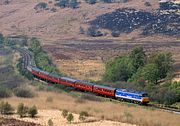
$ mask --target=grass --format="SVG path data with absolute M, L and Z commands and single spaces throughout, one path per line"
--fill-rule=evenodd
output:
M 151 120 L 154 120 L 158 122 L 162 125 L 163 124 L 167 124 L 175 126 L 179 126 L 179 115 L 178 115 L 171 113 L 165 112 L 158 110 L 153 110 L 145 109 L 140 106 L 133 107 L 135 106 L 128 107 L 127 105 L 119 103 L 115 104 L 112 102 L 104 101 L 106 102 L 99 102 L 86 100 L 86 102 L 80 103 L 76 102 L 76 99 L 75 99 L 66 93 L 62 93 L 48 92 L 47 92 L 42 91 L 38 92 L 38 97 L 35 97 L 31 99 L 23 99 L 15 97 L 13 97 L 6 99 L 11 104 L 16 107 L 20 102 L 26 103 L 26 105 L 31 106 L 35 104 L 39 109 L 57 109 L 61 110 L 66 109 L 71 112 L 78 113 L 82 111 L 88 111 L 89 115 L 91 115 L 100 118 L 108 119 L 110 120 L 127 122 L 131 123 L 140 124 L 140 122 L 144 124 L 145 123 L 150 123 Z M 47 102 L 47 97 L 51 97 L 53 98 L 53 102 Z M 132 123 L 131 119 L 133 119 Z M 141 121 L 143 120 L 144 122 Z

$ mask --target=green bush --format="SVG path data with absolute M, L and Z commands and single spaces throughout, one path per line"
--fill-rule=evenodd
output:
M 85 111 L 81 111 L 79 115 L 79 120 L 84 121 L 86 118 L 87 117 L 90 115 Z
M 32 106 L 34 107 L 29 108 L 28 113 L 31 118 L 36 117 L 34 116 L 38 114 L 38 110 L 37 110 L 36 106 Z
M 17 113 L 20 117 L 21 118 L 27 116 L 28 111 L 28 107 L 23 104 L 24 103 L 20 103 L 18 106 Z
M 25 87 L 18 87 L 20 88 L 16 88 L 14 91 L 14 93 L 17 97 L 30 98 L 34 97 L 34 93 L 29 89 L 28 89 Z
M 0 105 L 0 113 L 5 115 L 10 114 L 11 114 L 14 110 L 11 105 L 7 102 L 1 102 Z
M 54 124 L 51 118 L 50 120 L 49 118 L 48 122 L 48 126 L 53 126 Z
M 65 108 L 62 112 L 62 115 L 65 119 L 68 115 L 68 112 Z
M 74 117 L 72 113 L 69 113 L 67 117 L 66 118 L 69 123 L 71 123 L 74 119 Z

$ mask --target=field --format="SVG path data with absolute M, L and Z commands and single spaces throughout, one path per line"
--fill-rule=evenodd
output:
M 172 42 L 138 42 L 126 41 L 128 42 L 120 41 L 107 40 L 101 41 L 96 40 L 92 41 L 72 41 L 68 40 L 70 41 L 60 41 L 56 43 L 52 44 L 46 44 L 43 46 L 44 48 L 52 58 L 55 62 L 61 71 L 67 75 L 72 76 L 72 77 L 84 80 L 99 80 L 101 79 L 105 69 L 105 63 L 112 58 L 117 56 L 120 55 L 128 53 L 133 47 L 138 46 L 143 46 L 147 54 L 160 51 L 168 51 L 172 53 L 174 62 L 174 70 L 178 73 L 180 70 L 180 60 L 179 58 L 180 56 L 178 52 L 180 49 L 180 45 L 178 41 Z

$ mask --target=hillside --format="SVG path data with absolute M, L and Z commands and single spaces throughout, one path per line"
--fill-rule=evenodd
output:
M 30 0 L 32 1 L 24 0 L 12 0 L 7 4 L 0 4 L 0 27 L 1 27 L 0 31 L 7 35 L 15 35 L 22 34 L 37 37 L 47 41 L 55 41 L 65 39 L 95 39 L 93 38 L 79 33 L 80 26 L 86 30 L 89 26 L 89 22 L 95 19 L 99 16 L 103 14 L 110 13 L 117 9 L 124 8 L 131 8 L 137 10 L 146 11 L 147 13 L 152 12 L 159 8 L 159 4 L 157 0 L 153 0 L 150 2 L 151 6 L 145 6 L 145 0 L 131 0 L 128 2 L 122 3 L 124 2 L 116 3 L 102 3 L 102 2 L 91 5 L 82 1 L 80 1 L 79 7 L 75 9 L 69 8 L 65 8 L 61 9 L 61 8 L 54 5 L 56 1 L 40 0 Z M 131 39 L 143 39 L 148 40 L 150 36 L 142 36 L 139 34 L 141 30 L 139 28 L 134 31 L 130 33 L 130 32 L 126 34 L 122 34 L 119 38 L 115 38 L 111 36 L 111 32 L 109 30 L 105 30 L 106 35 L 99 38 L 100 39 L 126 39 L 130 40 Z M 48 4 L 47 9 L 43 10 L 35 10 L 34 7 L 41 2 L 45 2 Z M 159 41 L 159 37 L 165 40 L 169 40 L 169 36 L 163 37 L 161 33 L 160 35 L 156 35 L 152 36 L 158 39 Z M 171 39 L 175 39 L 173 36 Z

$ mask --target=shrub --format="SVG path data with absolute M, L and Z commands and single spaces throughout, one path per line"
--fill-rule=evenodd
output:
M 88 35 L 92 37 L 99 37 L 104 35 L 99 31 L 97 30 L 98 29 L 94 27 L 90 27 L 89 29 L 88 27 L 87 34 Z
M 147 6 L 151 6 L 150 2 L 145 2 L 144 5 Z
M 92 4 L 94 4 L 98 1 L 96 0 L 86 0 L 87 3 Z
M 68 113 L 68 112 L 65 108 L 62 112 L 62 115 L 65 119 L 67 117 Z
M 36 10 L 46 9 L 48 7 L 47 3 L 43 2 L 41 2 L 37 4 L 34 8 Z
M 5 115 L 10 114 L 11 114 L 14 110 L 11 105 L 7 102 L 1 102 L 0 105 L 0 113 Z
M 54 124 L 51 118 L 50 120 L 49 118 L 48 122 L 48 126 L 53 126 Z
M 11 96 L 11 91 L 6 88 L 2 87 L 0 87 L 0 98 L 6 98 Z
M 85 111 L 81 111 L 79 116 L 79 120 L 84 121 L 86 118 L 87 117 L 90 115 Z
M 69 123 L 71 123 L 74 119 L 74 117 L 72 113 L 71 113 L 69 114 L 68 114 L 67 118 L 66 118 Z
M 28 113 L 31 118 L 36 117 L 34 116 L 38 114 L 38 110 L 37 110 L 36 106 L 32 106 L 34 107 L 29 108 Z
M 22 103 L 21 102 L 18 106 L 17 113 L 20 117 L 21 118 L 26 116 L 28 112 L 28 107 L 26 106 Z
M 14 91 L 14 92 L 17 97 L 30 98 L 34 97 L 34 93 L 29 89 L 28 89 L 21 87 L 20 88 L 16 88 Z

